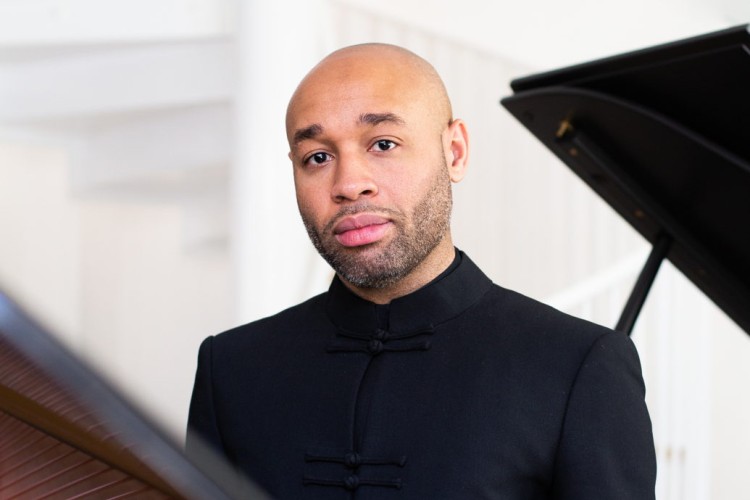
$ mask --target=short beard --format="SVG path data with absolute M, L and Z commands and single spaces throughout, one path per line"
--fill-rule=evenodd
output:
M 448 233 L 452 206 L 452 194 L 447 167 L 443 159 L 443 165 L 426 195 L 417 204 L 408 218 L 399 212 L 364 204 L 353 205 L 342 208 L 330 222 L 320 232 L 314 225 L 301 209 L 302 219 L 311 241 L 318 252 L 343 279 L 358 288 L 373 289 L 386 288 L 398 282 L 407 276 L 428 257 Z M 371 212 L 386 215 L 393 219 L 397 233 L 392 241 L 373 256 L 368 257 L 369 245 L 359 248 L 342 248 L 333 235 L 333 228 L 336 222 L 345 216 L 362 212 Z

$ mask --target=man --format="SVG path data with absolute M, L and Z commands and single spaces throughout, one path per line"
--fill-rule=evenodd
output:
M 451 183 L 462 180 L 468 163 L 468 137 L 464 121 L 452 117 L 451 106 L 439 76 L 427 62 L 402 48 L 378 43 L 344 48 L 328 56 L 305 76 L 289 102 L 286 123 L 299 210 L 314 246 L 337 272 L 329 291 L 281 313 L 206 340 L 201 347 L 189 422 L 188 453 L 194 452 L 197 433 L 277 499 L 443 499 L 646 499 L 654 497 L 655 454 L 638 358 L 627 336 L 571 317 L 494 284 L 462 253 L 454 248 L 450 231 Z

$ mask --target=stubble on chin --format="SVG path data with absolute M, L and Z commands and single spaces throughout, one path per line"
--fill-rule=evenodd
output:
M 391 286 L 403 279 L 428 257 L 448 233 L 452 203 L 450 180 L 445 169 L 441 169 L 443 175 L 437 175 L 431 188 L 408 216 L 398 211 L 368 204 L 351 205 L 342 208 L 320 231 L 302 209 L 300 211 L 304 225 L 315 248 L 340 277 L 356 287 L 367 289 L 381 289 Z M 339 244 L 333 234 L 333 227 L 343 217 L 363 212 L 374 213 L 386 216 L 392 221 L 395 233 L 388 242 L 377 242 L 359 247 L 346 248 Z
M 384 288 L 398 281 L 401 276 L 399 261 L 394 254 L 394 247 L 400 247 L 399 241 L 404 235 L 404 217 L 397 211 L 367 205 L 346 207 L 338 212 L 336 216 L 328 222 L 322 230 L 318 230 L 312 222 L 303 214 L 302 219 L 311 241 L 318 252 L 328 263 L 338 275 L 354 286 L 362 288 Z M 387 216 L 396 233 L 388 243 L 378 242 L 356 247 L 345 247 L 340 244 L 333 235 L 333 228 L 338 221 L 347 216 L 365 212 Z

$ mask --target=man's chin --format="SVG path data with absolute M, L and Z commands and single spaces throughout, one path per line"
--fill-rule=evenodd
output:
M 367 273 L 350 273 L 344 270 L 340 271 L 337 271 L 338 276 L 345 281 L 357 288 L 365 290 L 385 289 L 397 283 L 402 277 L 398 275 Z
M 394 271 L 392 264 L 387 262 L 382 250 L 368 246 L 347 248 L 343 251 L 324 257 L 340 277 L 351 284 L 360 288 L 383 288 L 397 281 L 399 273 Z

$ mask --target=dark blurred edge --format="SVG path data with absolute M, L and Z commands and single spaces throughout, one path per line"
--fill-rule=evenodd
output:
M 33 319 L 5 293 L 0 290 L 0 348 L 18 352 L 54 385 L 60 386 L 89 410 L 107 431 L 109 438 L 105 441 L 87 434 L 72 422 L 67 422 L 64 416 L 54 415 L 25 395 L 9 389 L 5 380 L 0 380 L 0 409 L 57 440 L 80 450 L 145 483 L 170 496 L 193 499 L 265 499 L 269 497 L 247 479 L 242 477 L 228 464 L 207 446 L 196 443 L 196 447 L 202 451 L 189 459 L 177 444 L 151 423 L 89 367 L 66 349 L 38 322 Z M 113 439 L 126 447 L 126 453 L 118 452 Z M 136 457 L 135 461 L 122 456 L 131 454 Z

